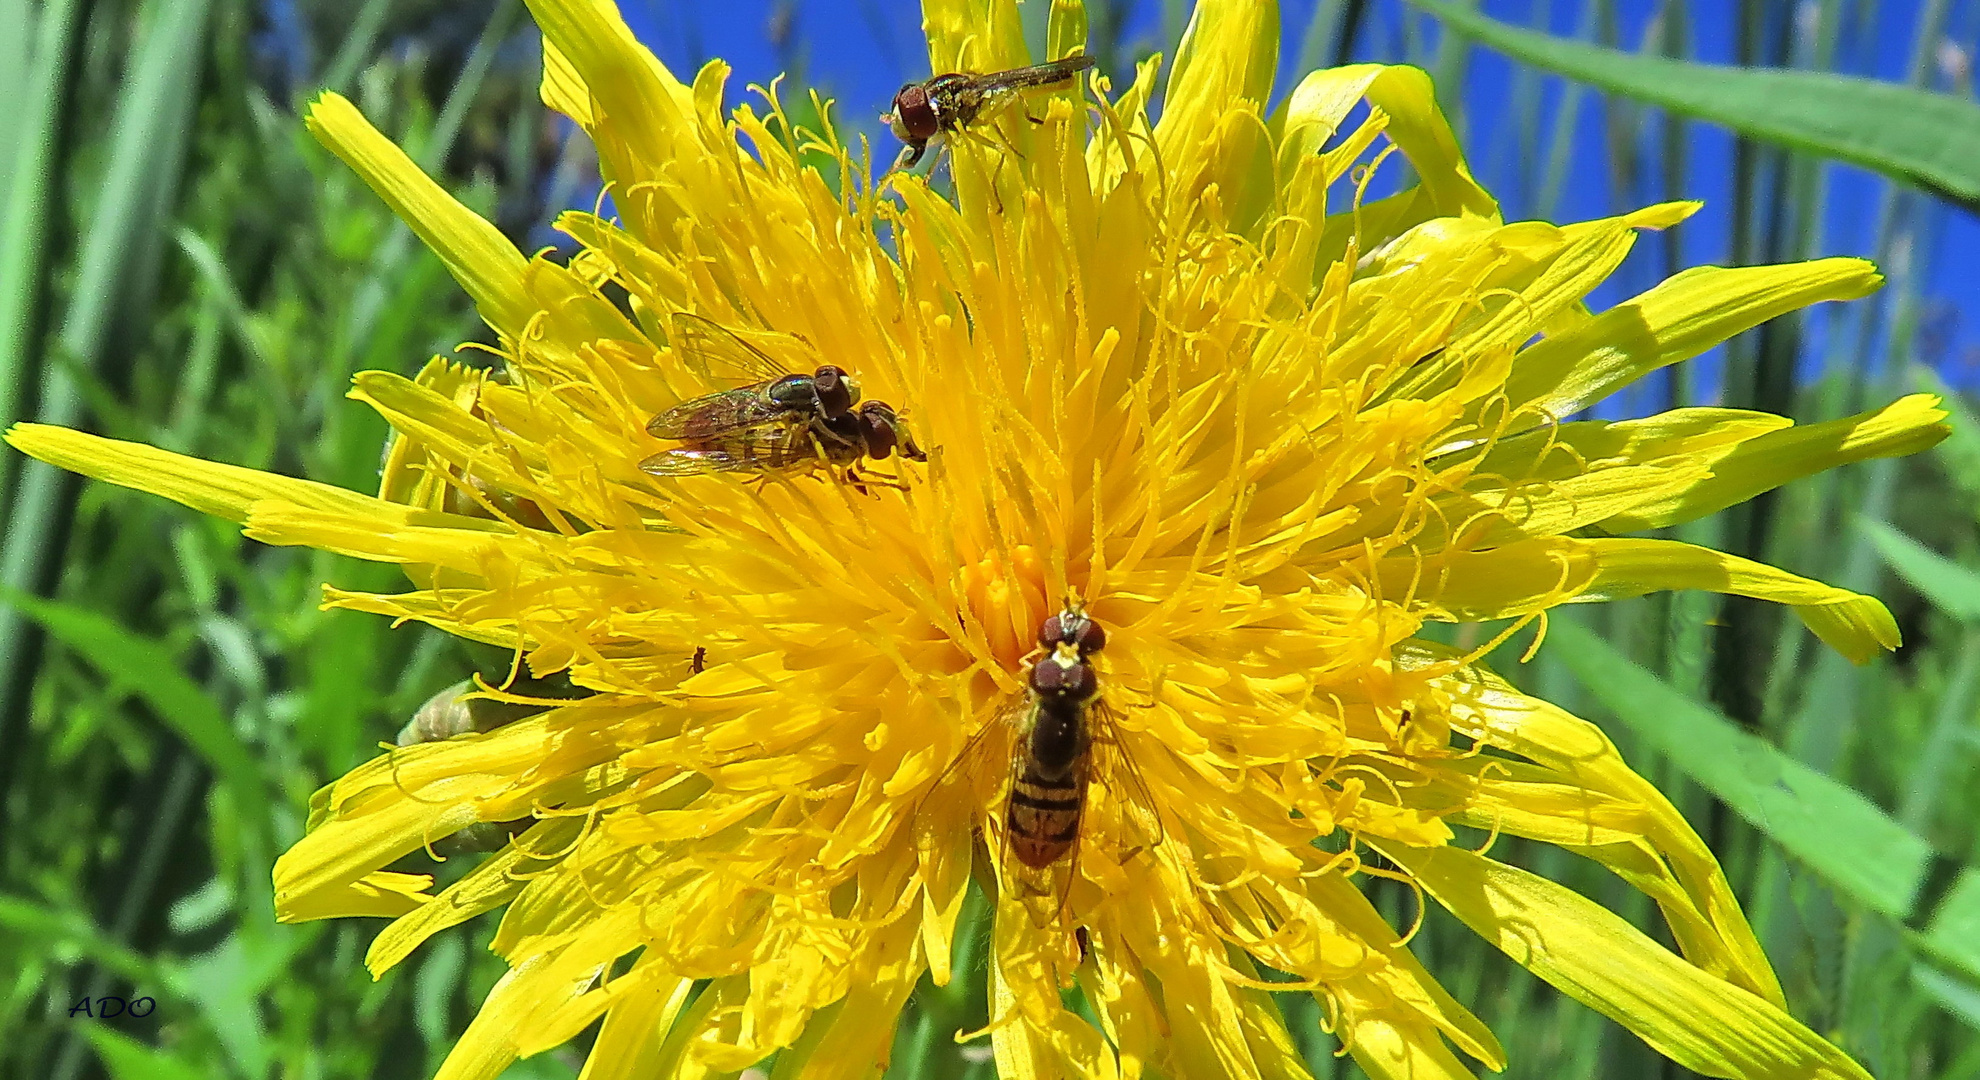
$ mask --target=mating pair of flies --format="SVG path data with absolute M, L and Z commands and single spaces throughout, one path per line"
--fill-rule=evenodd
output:
M 685 364 L 713 381 L 749 381 L 677 404 L 654 417 L 646 426 L 651 435 L 681 443 L 644 459 L 640 468 L 653 475 L 680 476 L 724 472 L 767 475 L 816 467 L 841 468 L 849 481 L 860 484 L 856 468 L 864 459 L 883 460 L 897 453 L 906 460 L 927 460 L 898 413 L 884 401 L 861 401 L 857 382 L 841 367 L 823 363 L 808 375 L 792 372 L 734 334 L 697 316 L 677 315 L 673 347 Z M 895 169 L 919 163 L 931 141 L 984 121 L 1019 99 L 1025 90 L 1068 84 L 1094 61 L 1082 54 L 1043 64 L 986 74 L 948 73 L 904 86 L 894 97 L 893 110 L 881 118 L 905 144 Z

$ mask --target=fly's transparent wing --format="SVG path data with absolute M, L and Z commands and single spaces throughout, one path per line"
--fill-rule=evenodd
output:
M 677 312 L 673 318 L 673 333 L 669 343 L 675 355 L 684 366 L 711 387 L 732 387 L 738 384 L 753 384 L 771 381 L 792 373 L 787 367 L 725 327 L 702 317 Z
M 640 465 L 642 471 L 658 476 L 685 476 L 711 473 L 766 472 L 798 464 L 814 457 L 807 440 L 793 432 L 788 424 L 776 423 L 724 435 L 717 446 L 667 449 L 644 459 Z
M 785 416 L 785 412 L 765 396 L 766 382 L 749 386 L 716 392 L 682 402 L 659 413 L 648 422 L 647 431 L 655 437 L 682 440 L 705 441 L 776 423 Z
M 1104 749 L 1108 767 L 1102 774 L 1110 797 L 1117 803 L 1120 821 L 1130 834 L 1123 838 L 1132 846 L 1151 848 L 1159 845 L 1165 837 L 1160 808 L 1147 782 L 1121 739 L 1120 714 L 1103 699 L 1096 699 L 1089 708 L 1100 738 L 1096 740 Z
M 1092 56 L 1077 55 L 1041 64 L 977 76 L 976 83 L 985 93 L 1006 90 L 1018 90 L 1051 85 L 1071 81 L 1082 71 L 1093 66 L 1096 62 Z

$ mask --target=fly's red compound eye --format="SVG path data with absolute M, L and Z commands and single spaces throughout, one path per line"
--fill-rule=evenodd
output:
M 878 402 L 869 402 L 861 408 L 859 417 L 868 456 L 877 460 L 884 459 L 892 454 L 897 443 L 894 415 L 886 406 Z
M 1082 656 L 1102 651 L 1106 643 L 1106 634 L 1098 624 L 1082 617 L 1081 624 L 1073 631 L 1072 643 Z
M 836 418 L 847 413 L 859 397 L 857 383 L 842 369 L 833 365 L 822 365 L 816 369 L 812 377 L 821 412 L 828 419 Z
M 1038 638 L 1038 645 L 1042 648 L 1049 650 L 1063 640 L 1063 634 L 1061 616 L 1055 615 L 1046 619 L 1041 626 Z
M 896 137 L 906 142 L 924 142 L 939 133 L 940 127 L 936 114 L 929 100 L 927 89 L 921 83 L 905 85 L 895 96 L 890 124 Z

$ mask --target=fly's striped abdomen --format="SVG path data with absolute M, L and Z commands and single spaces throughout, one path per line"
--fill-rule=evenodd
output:
M 1007 823 L 1010 850 L 1020 862 L 1032 868 L 1044 868 L 1066 856 L 1077 837 L 1086 788 L 1086 758 L 1081 756 L 1068 775 L 1056 778 L 1042 776 L 1034 765 L 1029 764 L 1014 781 L 1008 802 Z

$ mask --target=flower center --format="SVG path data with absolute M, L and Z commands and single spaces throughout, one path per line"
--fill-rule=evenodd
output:
M 1041 622 L 1049 612 L 1043 567 L 1034 548 L 1028 545 L 1016 545 L 1007 558 L 994 551 L 961 569 L 961 595 L 985 631 L 988 649 L 1006 669 L 1015 670 L 1021 657 L 1032 649 Z

